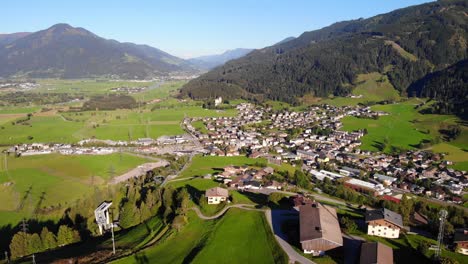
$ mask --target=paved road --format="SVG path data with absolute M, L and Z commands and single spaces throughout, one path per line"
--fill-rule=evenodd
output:
M 304 264 L 312 264 L 316 263 L 306 258 L 300 254 L 295 250 L 293 248 L 291 245 L 275 233 L 273 226 L 272 219 L 272 213 L 270 209 L 266 209 L 268 210 L 265 210 L 265 215 L 268 222 L 270 226 L 271 230 L 274 234 L 275 238 L 276 239 L 278 243 L 287 254 L 289 258 L 289 262 L 292 263 L 296 263 L 296 262 Z
M 221 211 L 215 215 L 211 216 L 207 216 L 203 215 L 198 207 L 194 207 L 190 208 L 191 210 L 195 211 L 199 218 L 206 220 L 211 220 L 216 219 L 222 216 L 225 212 L 231 208 L 237 208 L 245 210 L 258 211 L 264 211 L 266 210 L 262 209 L 251 208 L 255 205 L 249 204 L 234 204 L 236 205 L 231 205 L 226 207 Z

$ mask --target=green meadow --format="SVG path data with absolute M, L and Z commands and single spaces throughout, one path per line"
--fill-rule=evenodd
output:
M 388 151 L 390 146 L 394 146 L 406 149 L 411 149 L 423 140 L 427 140 L 431 139 L 430 135 L 426 134 L 419 130 L 412 122 L 419 115 L 414 109 L 414 105 L 408 102 L 404 103 L 372 106 L 372 109 L 378 111 L 384 111 L 390 114 L 388 115 L 379 117 L 377 120 L 352 117 L 346 117 L 342 119 L 344 130 L 351 131 L 361 129 L 367 129 L 368 133 L 362 139 L 362 149 L 375 151 L 379 150 Z
M 33 90 L 33 92 L 46 93 L 55 93 L 98 94 L 108 93 L 112 88 L 127 87 L 150 87 L 156 83 L 151 81 L 143 82 L 121 81 L 106 80 L 84 79 L 71 80 L 59 79 L 38 79 L 37 83 L 41 85 L 36 89 Z
M 287 257 L 277 243 L 266 220 L 263 212 L 249 211 L 237 209 L 230 209 L 226 214 L 219 219 L 206 221 L 199 219 L 194 213 L 190 212 L 188 219 L 188 224 L 178 232 L 175 231 L 169 236 L 162 241 L 151 247 L 129 257 L 119 260 L 113 263 L 140 263 L 143 258 L 149 263 L 153 262 L 174 264 L 179 263 L 287 263 Z
M 195 176 L 203 176 L 207 174 L 211 174 L 217 171 L 223 171 L 223 168 L 227 166 L 235 166 L 252 165 L 256 163 L 261 163 L 266 164 L 265 159 L 253 159 L 243 156 L 228 157 L 210 156 L 195 156 L 192 160 L 190 166 L 183 171 L 178 178 L 183 178 Z
M 171 108 L 154 109 L 153 111 L 146 109 L 139 110 L 135 109 L 131 110 L 97 111 L 53 113 L 49 115 L 33 115 L 30 120 L 21 124 L 12 124 L 11 121 L 27 117 L 26 114 L 20 116 L 0 118 L 1 130 L 0 144 L 7 145 L 32 142 L 50 142 L 73 143 L 83 139 L 94 137 L 100 139 L 123 140 L 133 140 L 144 137 L 150 137 L 155 138 L 165 135 L 175 135 L 185 133 L 180 124 L 184 117 L 207 117 L 232 116 L 236 115 L 236 111 L 232 109 L 224 111 L 218 110 L 209 110 L 193 105 L 186 106 L 182 103 L 179 103 Z
M 18 157 L 7 157 L 6 169 L 2 158 L 0 169 L 0 215 L 9 215 L 9 217 L 0 217 L 0 226 L 10 223 L 14 224 L 20 217 L 30 217 L 35 210 L 47 207 L 61 205 L 72 202 L 81 197 L 92 194 L 96 188 L 101 188 L 111 177 L 119 175 L 149 161 L 145 159 L 125 154 L 114 154 L 102 156 L 90 156 L 86 155 L 68 156 L 54 154 L 44 155 Z

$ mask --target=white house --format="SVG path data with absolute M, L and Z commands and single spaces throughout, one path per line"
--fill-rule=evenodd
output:
M 223 188 L 218 187 L 214 187 L 205 191 L 205 195 L 209 204 L 219 204 L 222 202 L 226 201 L 228 198 L 229 197 L 228 190 Z
M 403 229 L 403 224 L 401 215 L 399 214 L 384 208 L 380 209 L 366 211 L 365 220 L 368 226 L 368 230 L 367 234 L 370 235 L 383 237 L 388 238 L 398 238 L 401 229 Z

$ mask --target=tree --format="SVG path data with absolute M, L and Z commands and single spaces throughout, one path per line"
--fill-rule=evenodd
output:
M 188 205 L 190 200 L 190 196 L 186 188 L 182 188 L 177 194 L 177 198 L 178 206 L 177 210 L 179 215 L 180 214 L 185 215 L 188 208 Z
M 347 217 L 343 217 L 341 220 L 341 222 L 344 226 L 348 233 L 353 233 L 357 231 L 357 224 L 351 219 Z
M 403 220 L 403 222 L 405 225 L 409 224 L 410 220 L 410 216 L 414 211 L 414 204 L 413 200 L 406 196 L 408 195 L 404 194 L 401 200 L 400 207 L 400 212 L 402 216 Z
M 57 236 L 57 242 L 59 246 L 64 246 L 73 243 L 78 242 L 80 239 L 80 237 L 77 231 L 65 225 L 61 225 L 59 228 L 59 230 Z
M 172 223 L 172 225 L 178 232 L 186 223 L 186 221 L 185 216 L 181 215 L 176 215 Z
M 294 180 L 297 186 L 301 187 L 302 188 L 308 188 L 309 186 L 309 181 L 306 175 L 300 170 L 296 170 L 294 174 Z
M 146 202 L 142 202 L 140 205 L 140 223 L 141 223 L 151 218 L 152 214 L 149 208 L 145 203 Z
M 36 233 L 32 233 L 34 234 L 29 235 L 28 248 L 28 253 L 30 254 L 40 252 L 44 249 L 43 248 L 40 236 Z
M 16 258 L 25 256 L 29 254 L 28 248 L 28 244 L 29 236 L 27 233 L 23 232 L 19 232 L 14 235 L 10 244 L 10 250 L 12 258 Z
M 127 228 L 135 225 L 138 224 L 140 219 L 138 215 L 139 212 L 138 209 L 134 203 L 130 201 L 126 201 L 123 205 L 120 210 L 119 218 L 120 224 L 123 228 Z
M 284 197 L 281 193 L 275 192 L 273 193 L 271 193 L 268 198 L 268 201 L 275 204 L 278 204 L 280 200 Z
M 57 247 L 57 243 L 56 236 L 45 227 L 44 227 L 41 232 L 40 237 L 41 237 L 42 245 L 43 250 L 52 249 L 56 247 Z

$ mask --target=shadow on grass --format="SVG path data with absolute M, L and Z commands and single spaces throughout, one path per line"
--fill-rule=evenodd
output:
M 383 142 L 375 141 L 374 142 L 372 145 L 373 148 L 374 146 L 377 150 L 382 151 L 386 148 L 386 146 Z

